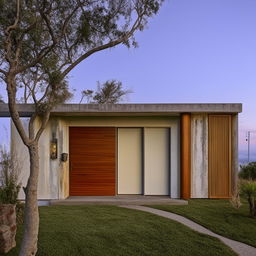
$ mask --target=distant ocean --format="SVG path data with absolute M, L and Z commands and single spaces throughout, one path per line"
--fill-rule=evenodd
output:
M 248 163 L 248 159 L 246 158 L 242 158 L 240 159 L 239 157 L 239 165 L 244 165 Z M 252 160 L 250 162 L 254 161 L 256 160 Z
M 242 165 L 249 163 L 248 162 L 248 151 L 246 150 L 240 150 L 239 153 L 239 165 L 243 164 Z M 256 154 L 255 145 L 253 145 L 253 147 L 251 149 L 250 158 L 250 162 L 252 162 L 256 161 Z

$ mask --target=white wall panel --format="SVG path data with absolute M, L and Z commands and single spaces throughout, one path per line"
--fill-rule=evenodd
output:
M 40 168 L 38 180 L 38 199 L 59 199 L 59 179 L 60 163 L 59 159 L 55 160 L 50 160 L 50 147 L 49 143 L 52 138 L 52 131 L 55 131 L 57 138 L 60 139 L 58 128 L 59 128 L 58 121 L 57 117 L 56 119 L 50 119 L 44 131 L 39 140 L 39 166 Z M 29 175 L 29 155 L 27 149 L 21 140 L 19 135 L 13 123 L 12 124 L 11 133 L 12 138 L 11 145 L 12 151 L 16 153 L 20 163 L 21 172 L 19 178 L 22 186 L 26 186 Z M 23 189 L 21 189 L 19 195 L 19 199 L 25 199 L 25 195 Z M 40 124 L 39 120 L 36 120 L 35 125 L 35 129 L 37 130 Z M 28 124 L 28 120 L 24 120 L 25 128 Z M 59 139 L 58 145 L 61 144 Z
M 208 114 L 193 114 L 191 117 L 191 124 L 192 146 L 192 159 L 191 180 L 191 198 L 208 198 Z
M 170 158 L 169 147 L 170 143 L 169 134 L 169 128 L 145 128 L 144 131 L 144 175 L 145 179 L 144 182 L 144 191 L 145 195 L 169 195 L 170 191 L 169 182 L 170 184 L 170 167 L 169 169 L 170 163 Z
M 119 128 L 118 131 L 118 194 L 142 194 L 142 129 L 138 128 Z

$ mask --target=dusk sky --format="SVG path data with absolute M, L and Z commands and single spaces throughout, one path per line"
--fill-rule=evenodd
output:
M 157 16 L 151 19 L 146 30 L 137 33 L 136 37 L 140 47 L 136 49 L 128 49 L 124 46 L 119 46 L 113 49 L 100 52 L 86 60 L 73 71 L 69 79 L 71 87 L 77 90 L 73 101 L 77 102 L 80 98 L 80 90 L 85 89 L 95 89 L 97 81 L 103 82 L 110 79 L 116 79 L 122 81 L 124 86 L 133 91 L 125 101 L 131 103 L 243 103 L 243 112 L 240 116 L 239 126 L 240 130 L 240 158 L 246 157 L 247 147 L 245 140 L 246 130 L 256 131 L 256 121 L 255 115 L 256 107 L 256 0 L 166 0 Z M 251 150 L 255 157 L 250 160 L 256 160 L 256 132 L 252 136 Z M 8 128 L 6 121 L 1 121 L 1 132 L 0 139 L 3 140 L 6 135 L 3 131 L 3 124 Z M 4 90 L 0 89 L 2 95 Z

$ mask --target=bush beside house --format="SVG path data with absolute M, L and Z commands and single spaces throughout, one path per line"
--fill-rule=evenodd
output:
M 18 182 L 19 170 L 19 166 L 14 156 L 9 152 L 3 148 L 0 151 L 0 253 L 6 253 L 16 246 L 16 243 L 15 239 L 17 226 L 16 215 L 16 205 L 19 205 L 18 200 L 18 194 L 20 190 L 20 186 Z M 20 206 L 17 208 L 20 209 Z
M 240 181 L 239 182 L 239 194 L 248 201 L 249 207 L 250 216 L 254 218 L 256 218 L 256 162 L 251 162 L 246 165 L 242 165 L 239 174 Z
M 239 173 L 239 177 L 240 179 L 251 180 L 256 180 L 256 162 L 251 162 L 246 165 L 241 165 L 240 168 L 241 169 Z

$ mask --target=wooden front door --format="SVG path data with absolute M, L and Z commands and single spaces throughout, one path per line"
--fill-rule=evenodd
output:
M 115 128 L 95 127 L 70 127 L 69 132 L 69 141 L 70 163 L 70 196 L 108 196 L 115 195 L 115 170 L 116 166 L 115 159 L 116 150 L 115 147 L 116 141 Z
M 209 115 L 209 198 L 229 198 L 231 195 L 231 115 Z

